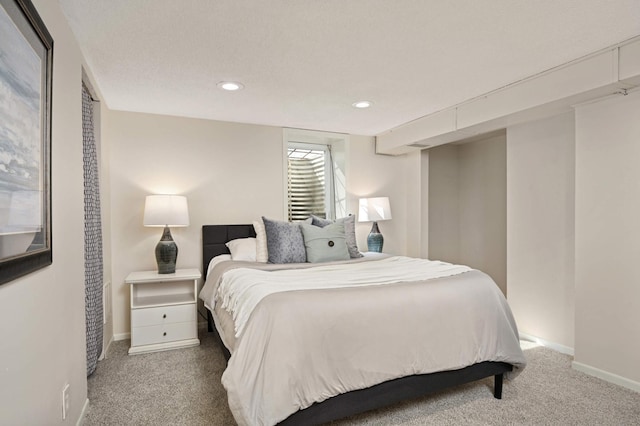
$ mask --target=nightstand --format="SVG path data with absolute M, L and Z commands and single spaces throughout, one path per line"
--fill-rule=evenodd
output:
M 159 274 L 155 271 L 142 271 L 130 273 L 124 281 L 130 285 L 131 324 L 131 346 L 128 354 L 134 354 L 172 349 L 200 345 L 197 330 L 197 285 L 201 275 L 200 271 L 196 269 L 177 269 L 175 273 L 169 274 Z

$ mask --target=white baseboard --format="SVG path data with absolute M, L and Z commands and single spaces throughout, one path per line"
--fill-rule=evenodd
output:
M 113 339 L 113 341 L 119 341 L 123 340 L 130 339 L 130 333 L 122 333 L 118 334 L 114 334 Z
M 531 341 L 548 348 L 567 355 L 574 356 L 574 348 L 573 348 L 553 342 L 545 340 L 535 336 L 520 332 L 519 334 L 521 339 Z
M 578 362 L 574 361 L 572 363 L 572 368 L 579 371 L 606 381 L 632 390 L 640 393 L 640 383 L 612 373 Z
M 85 418 L 89 405 L 89 400 L 88 398 L 86 399 L 79 417 L 76 423 L 77 426 L 82 426 L 82 425 L 84 422 Z
M 572 368 L 576 370 L 603 380 L 632 390 L 640 393 L 640 383 L 612 373 L 578 362 L 572 360 Z M 519 333 L 522 340 L 530 341 L 564 354 L 574 356 L 574 348 L 569 347 L 553 342 L 548 341 L 526 333 Z

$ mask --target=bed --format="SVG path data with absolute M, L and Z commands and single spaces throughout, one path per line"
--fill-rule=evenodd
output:
M 494 376 L 494 397 L 500 399 L 502 395 L 503 378 L 507 375 L 514 377 L 525 367 L 526 361 L 519 347 L 517 331 L 510 311 L 507 306 L 504 312 L 489 320 L 501 322 L 496 328 L 503 329 L 501 336 L 507 335 L 506 343 L 497 341 L 492 346 L 501 345 L 508 347 L 499 349 L 499 356 L 491 355 L 474 356 L 474 362 L 452 368 L 446 367 L 440 370 L 427 373 L 410 374 L 416 367 L 409 368 L 397 377 L 385 378 L 386 371 L 372 379 L 359 377 L 358 381 L 364 382 L 353 389 L 352 383 L 342 389 L 342 383 L 329 385 L 318 395 L 313 394 L 311 402 L 308 395 L 299 396 L 308 391 L 306 382 L 300 385 L 303 389 L 292 389 L 293 397 L 302 400 L 288 405 L 283 416 L 281 409 L 278 413 L 271 412 L 270 399 L 273 393 L 278 393 L 276 382 L 295 388 L 301 381 L 294 375 L 300 373 L 293 367 L 289 368 L 288 361 L 283 361 L 291 353 L 298 352 L 298 347 L 278 348 L 276 360 L 268 364 L 268 359 L 274 359 L 274 355 L 269 353 L 276 342 L 282 341 L 289 336 L 270 335 L 276 332 L 265 328 L 275 321 L 263 308 L 268 300 L 286 307 L 293 310 L 292 315 L 299 315 L 300 322 L 310 321 L 305 317 L 313 317 L 312 308 L 301 307 L 305 300 L 312 299 L 315 305 L 330 304 L 333 308 L 340 309 L 341 303 L 330 294 L 346 289 L 329 290 L 292 291 L 268 296 L 259 303 L 248 317 L 245 327 L 240 333 L 236 329 L 236 336 L 232 336 L 234 319 L 225 315 L 219 306 L 215 309 L 210 309 L 211 302 L 207 309 L 209 331 L 215 333 L 229 365 L 223 376 L 223 383 L 229 395 L 229 403 L 238 424 L 260 424 L 305 425 L 319 424 L 353 415 L 446 388 Z M 205 225 L 202 229 L 202 254 L 203 270 L 207 271 L 211 260 L 215 257 L 230 253 L 226 243 L 230 241 L 243 239 L 256 236 L 253 225 Z M 394 342 L 387 342 L 384 334 L 377 335 L 373 330 L 371 339 L 378 339 L 374 347 L 380 350 L 371 351 L 371 356 L 388 351 L 398 358 L 398 353 L 413 352 L 411 347 L 398 352 Z M 238 273 L 249 273 L 249 266 L 254 267 L 253 262 L 246 262 L 238 266 L 239 262 L 220 262 L 216 267 L 216 273 L 221 269 L 229 275 L 234 271 Z M 317 369 L 336 368 L 324 366 L 314 355 L 324 349 L 320 347 L 307 354 L 296 354 L 296 358 L 309 358 L 311 364 L 315 366 L 321 364 Z M 248 380 L 251 395 L 236 390 L 233 385 L 233 376 L 237 382 Z M 341 355 L 335 343 L 328 343 L 332 351 L 329 355 L 324 354 L 322 359 Z M 333 342 L 330 338 L 343 332 L 331 324 L 331 333 L 327 342 Z M 378 259 L 365 259 L 354 263 L 371 264 L 390 258 Z M 399 291 L 387 289 L 393 286 L 373 286 L 377 292 Z M 318 374 L 323 387 L 327 375 L 332 375 L 326 371 Z M 384 328 L 387 322 L 392 322 L 393 318 L 388 313 L 379 328 Z M 322 323 L 332 321 L 326 319 L 341 315 L 334 310 L 329 317 L 322 317 Z M 338 371 L 343 369 L 349 358 L 345 356 L 339 363 Z M 358 348 L 349 347 L 349 356 L 356 358 L 362 354 L 353 354 Z M 447 284 L 455 276 L 433 280 L 441 285 L 440 280 Z M 443 318 L 440 328 L 446 328 L 448 323 L 457 321 Z M 339 381 L 353 373 L 345 370 L 340 372 Z M 260 367 L 256 367 L 248 361 L 257 356 Z M 478 274 L 485 275 L 477 271 L 461 275 L 465 277 L 473 277 Z M 300 346 L 309 349 L 313 344 L 306 340 Z M 459 338 L 461 349 L 466 346 L 464 335 Z M 276 265 L 261 266 L 273 273 L 269 268 L 280 270 Z M 253 402 L 245 404 L 243 397 L 253 397 Z M 359 291 L 373 291 L 360 288 L 351 290 L 357 296 Z M 324 331 L 315 330 L 314 335 L 323 335 Z M 410 282 L 403 285 L 416 287 L 416 283 Z M 499 304 L 506 306 L 506 301 L 500 300 Z M 289 326 L 294 326 L 296 321 L 289 321 Z M 337 264 L 336 268 L 351 267 Z M 273 329 L 284 330 L 276 324 Z M 231 359 L 231 352 L 234 353 L 236 359 Z M 371 324 L 377 324 L 374 316 Z M 501 294 L 494 297 L 504 299 Z M 283 367 L 275 364 L 288 364 Z M 216 281 L 222 280 L 216 275 Z M 448 284 L 442 288 L 451 288 Z M 506 319 L 502 325 L 502 316 Z M 235 373 L 229 372 L 235 367 Z M 483 329 L 480 334 L 488 332 Z M 306 292 L 313 297 L 305 296 Z M 368 298 L 356 297 L 359 300 Z M 349 299 L 341 297 L 342 301 Z

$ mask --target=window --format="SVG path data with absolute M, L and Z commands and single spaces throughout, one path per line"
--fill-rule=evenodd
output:
M 311 214 L 325 218 L 332 217 L 333 204 L 332 177 L 330 147 L 326 146 L 300 143 L 290 143 L 288 147 L 288 177 L 287 181 L 288 221 L 299 221 L 308 218 Z
M 285 212 L 288 221 L 299 221 L 307 219 L 311 214 L 321 217 L 330 219 L 346 216 L 346 201 L 345 174 L 344 169 L 346 144 L 348 136 L 340 134 L 292 129 L 284 129 L 284 151 L 287 159 L 286 164 L 286 180 L 285 184 L 286 198 Z

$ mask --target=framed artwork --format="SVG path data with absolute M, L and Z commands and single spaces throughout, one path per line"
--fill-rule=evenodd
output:
M 0 0 L 0 285 L 52 264 L 51 215 L 51 108 L 53 40 L 30 0 Z

